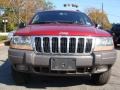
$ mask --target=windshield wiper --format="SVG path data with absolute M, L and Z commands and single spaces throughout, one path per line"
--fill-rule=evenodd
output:
M 43 24 L 54 23 L 58 23 L 55 21 L 37 21 L 32 24 Z
M 70 24 L 74 24 L 76 22 L 70 21 L 56 21 L 59 23 L 65 23 Z
M 32 24 L 58 24 L 62 23 L 67 24 L 79 24 L 84 25 L 78 22 L 68 21 L 37 21 Z
M 84 24 L 77 21 L 57 21 L 58 23 L 62 23 L 71 24 L 75 24 L 84 25 Z

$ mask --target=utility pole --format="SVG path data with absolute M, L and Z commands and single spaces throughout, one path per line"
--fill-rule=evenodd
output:
M 4 27 L 4 32 L 8 31 L 6 29 L 6 28 L 8 20 L 7 21 L 6 14 L 4 15 L 6 16 L 4 16 L 2 21 L 4 25 L 3 29 Z M 6 7 L 5 5 L 4 7 L 5 3 L 4 1 L 3 5 L 4 13 L 7 13 L 6 12 Z
M 6 29 L 6 28 L 8 21 L 6 17 L 3 17 L 3 21 L 2 21 L 4 25 L 4 32 L 8 31 Z
M 103 23 L 104 19 L 103 17 L 104 9 L 104 5 L 102 1 L 102 24 L 101 22 L 103 28 Z
M 104 11 L 104 6 L 102 2 L 102 14 Z

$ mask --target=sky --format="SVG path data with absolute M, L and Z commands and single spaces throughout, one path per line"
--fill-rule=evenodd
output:
M 78 11 L 79 10 L 83 12 L 85 12 L 85 9 L 92 7 L 99 9 L 103 10 L 102 9 L 102 4 L 103 2 L 104 10 L 108 16 L 108 18 L 111 24 L 112 23 L 120 23 L 120 0 L 48 0 L 50 1 L 55 5 L 55 9 L 58 10 L 76 10 L 76 8 L 71 7 L 67 7 L 67 8 L 62 5 L 67 4 L 75 4 L 79 5 Z

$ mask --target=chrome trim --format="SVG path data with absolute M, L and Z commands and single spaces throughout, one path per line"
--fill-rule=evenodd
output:
M 78 43 L 78 37 L 76 37 L 76 44 L 75 49 L 75 53 L 77 53 Z
M 34 51 L 36 51 L 35 44 L 35 37 L 31 37 L 31 46 L 32 46 Z
M 84 48 L 83 53 L 85 53 L 86 49 L 86 42 L 87 40 L 85 36 L 84 41 Z
M 49 38 L 50 46 L 50 53 L 52 53 L 52 37 Z
M 94 51 L 95 46 L 95 42 L 96 42 L 95 38 L 91 38 L 94 39 L 92 41 L 92 45 L 91 52 Z
M 39 37 L 41 38 L 41 50 L 43 54 L 44 52 L 43 41 L 43 37 Z
M 61 44 L 60 40 L 61 42 L 61 37 L 58 37 L 58 52 L 60 55 L 61 51 L 61 45 L 59 44 Z
M 71 38 L 67 37 L 67 52 L 69 55 L 69 45 L 70 39 Z

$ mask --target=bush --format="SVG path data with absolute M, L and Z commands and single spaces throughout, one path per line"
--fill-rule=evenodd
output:
M 7 26 L 7 32 L 13 31 L 16 27 L 14 23 L 8 23 Z
M 0 42 L 6 40 L 7 40 L 7 36 L 0 36 Z
M 6 24 L 6 28 L 7 32 L 13 31 L 16 27 L 16 24 L 13 22 L 9 22 Z M 2 17 L 0 15 L 0 32 L 4 32 L 4 25 L 2 21 Z

